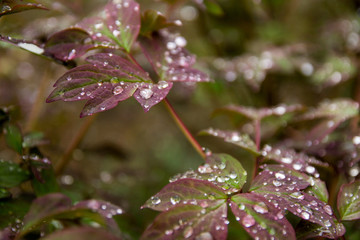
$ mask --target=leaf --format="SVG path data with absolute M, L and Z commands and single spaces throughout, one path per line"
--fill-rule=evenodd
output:
M 140 34 L 147 37 L 151 37 L 152 33 L 161 29 L 166 28 L 171 26 L 175 26 L 178 24 L 175 22 L 169 22 L 164 15 L 157 11 L 153 10 L 149 9 L 151 10 L 147 10 L 142 14 L 141 19 L 141 25 Z
M 330 100 L 326 100 L 320 103 L 319 106 L 308 111 L 297 119 L 300 120 L 309 120 L 321 118 L 330 118 L 342 121 L 344 121 L 348 119 L 357 115 L 358 113 L 359 108 L 359 104 L 356 102 L 349 99 L 334 99 Z
M 6 124 L 4 129 L 5 139 L 8 146 L 14 150 L 19 154 L 22 154 L 23 151 L 22 146 L 22 135 L 20 129 L 16 126 L 12 124 Z
M 145 240 L 157 239 L 155 240 L 182 239 L 208 239 L 225 240 L 227 236 L 227 206 L 225 200 L 218 200 L 215 204 L 205 208 L 198 205 L 185 204 L 179 204 L 172 208 L 159 214 L 150 226 L 146 229 L 141 238 L 141 239 Z
M 132 0 L 126 0 L 122 1 L 116 0 L 112 0 L 106 5 L 103 13 L 96 17 L 84 19 L 81 23 L 77 24 L 76 27 L 86 30 L 91 36 L 95 44 L 95 47 L 100 46 L 98 47 L 123 48 L 126 52 L 130 52 L 131 47 L 137 38 L 140 30 L 140 21 L 141 21 L 139 4 Z
M 31 132 L 24 135 L 23 140 L 22 147 L 25 148 L 31 148 L 36 147 L 38 146 L 47 144 L 48 141 L 44 139 L 44 133 L 40 132 Z
M 9 188 L 14 187 L 19 185 L 23 182 L 29 179 L 30 174 L 29 173 L 29 172 L 23 169 L 17 164 L 1 160 L 0 161 L 0 187 L 7 188 Z
M 2 0 L 0 4 L 0 17 L 3 17 L 1 16 L 12 14 L 24 11 L 29 10 L 35 9 L 48 10 L 47 8 L 40 4 L 39 4 L 35 1 L 13 0 Z
M 221 138 L 223 138 L 225 142 L 228 142 L 236 145 L 250 152 L 255 155 L 259 155 L 255 144 L 251 138 L 246 134 L 240 134 L 239 132 L 235 131 L 227 131 L 210 128 L 209 129 L 201 131 L 199 135 L 209 135 Z
M 313 165 L 328 167 L 327 163 L 319 161 L 319 160 L 313 157 L 308 156 L 304 153 L 297 153 L 295 150 L 282 147 L 277 148 L 269 146 L 270 145 L 265 145 L 261 153 L 265 160 L 273 160 L 297 171 L 303 172 L 307 174 L 312 175 L 319 178 L 319 174 L 317 170 Z
M 320 225 L 324 227 L 335 234 L 337 231 L 337 227 L 334 222 L 335 218 L 331 207 L 322 201 L 315 197 L 301 191 L 299 190 L 306 188 L 309 184 L 303 180 L 292 175 L 287 171 L 280 171 L 274 172 L 267 170 L 265 170 L 258 175 L 254 180 L 252 185 L 250 191 L 263 195 L 266 199 L 277 207 L 291 212 L 295 215 L 303 219 Z
M 31 182 L 34 191 L 37 197 L 38 196 L 42 196 L 50 193 L 54 193 L 59 191 L 59 188 L 53 168 L 50 166 L 46 168 L 42 167 L 39 168 L 35 166 L 32 166 L 32 172 L 34 173 L 35 177 Z
M 0 188 L 0 200 L 2 199 L 11 197 L 11 193 L 6 189 L 2 188 Z M 1 176 L 0 178 L 1 180 Z
M 161 101 L 168 93 L 173 84 L 161 81 L 157 84 L 152 84 L 148 74 L 140 68 L 119 56 L 111 54 L 100 53 L 91 56 L 86 59 L 90 64 L 83 65 L 72 69 L 63 75 L 55 84 L 56 89 L 51 93 L 47 100 L 49 102 L 60 100 L 69 101 L 88 100 L 81 114 L 81 118 L 95 113 L 113 108 L 120 102 L 134 95 L 137 101 L 141 104 L 146 112 L 154 105 Z
M 18 219 L 22 219 L 28 211 L 30 205 L 28 199 L 27 200 L 24 196 L 20 196 L 17 198 L 1 199 L 0 204 L 0 229 L 2 229 L 9 226 L 15 225 L 15 226 L 22 222 Z
M 80 57 L 86 53 L 90 49 L 93 47 L 91 36 L 85 31 L 81 29 L 73 28 L 69 28 L 71 29 L 66 29 L 58 32 L 49 37 L 45 44 L 44 49 L 44 55 L 48 56 L 54 59 L 58 59 L 62 61 L 67 61 L 75 59 Z
M 43 224 L 53 219 L 76 219 L 86 217 L 104 226 L 104 220 L 99 213 L 95 212 L 91 209 L 72 207 L 70 199 L 64 195 L 59 193 L 53 193 L 38 198 L 33 201 L 29 210 L 24 219 L 24 225 L 19 235 L 23 236 Z
M 162 190 L 152 197 L 146 202 L 142 208 L 146 207 L 154 210 L 163 211 L 167 210 L 179 204 L 187 204 L 187 203 L 204 207 L 211 205 L 221 199 L 226 199 L 226 196 L 223 191 L 213 184 L 208 182 L 194 179 L 180 179 L 165 186 Z
M 250 120 L 257 120 L 259 121 L 264 118 L 271 116 L 281 116 L 285 114 L 293 112 L 302 110 L 303 108 L 302 106 L 297 104 L 295 105 L 286 105 L 282 104 L 280 105 L 268 108 L 255 108 L 251 107 L 241 106 L 230 105 L 220 109 L 216 112 L 231 112 L 239 114 L 245 117 Z
M 42 55 L 44 52 L 45 51 L 42 45 L 34 41 L 28 41 L 19 39 L 15 39 L 11 37 L 8 37 L 0 35 L 0 40 L 11 44 L 21 48 L 34 54 L 38 55 Z
M 74 228 L 69 228 L 62 231 L 58 231 L 47 236 L 41 239 L 46 240 L 63 240 L 68 239 L 87 240 L 96 240 L 100 239 L 105 240 L 120 240 L 117 237 L 110 234 L 104 230 L 95 228 L 85 227 L 72 227 Z
M 206 82 L 210 81 L 209 77 L 204 73 L 191 67 L 195 64 L 195 57 L 187 52 L 184 48 L 187 42 L 185 38 L 179 35 L 170 33 L 166 31 L 160 31 L 160 32 L 151 36 L 151 38 L 140 38 L 140 44 L 146 57 L 159 77 L 160 80 L 164 81 L 187 82 Z
M 218 16 L 222 16 L 224 13 L 222 9 L 219 5 L 219 4 L 212 0 L 204 0 L 204 4 L 208 12 L 209 12 L 214 15 Z
M 270 203 L 262 196 L 257 194 L 251 193 L 246 193 L 244 194 L 238 194 L 231 197 L 230 206 L 237 220 L 251 236 L 255 239 L 296 239 L 294 230 L 291 225 L 284 216 L 281 210 L 277 208 Z
M 313 238 L 318 237 L 334 239 L 338 238 L 344 235 L 345 233 L 345 229 L 344 225 L 340 223 L 336 220 L 334 220 L 334 222 L 336 226 L 337 231 L 335 232 L 330 231 L 326 228 L 320 225 L 308 222 L 302 220 L 297 226 L 296 230 L 297 236 L 296 236 L 298 240 Z
M 239 161 L 229 155 L 225 154 L 213 154 L 206 158 L 206 163 L 203 165 L 198 167 L 197 171 L 190 170 L 182 174 L 179 174 L 170 179 L 170 182 L 174 182 L 180 179 L 184 179 L 185 178 L 203 180 L 207 181 L 221 188 L 226 194 L 231 194 L 240 191 L 245 183 L 247 177 L 247 173 L 242 166 Z
M 360 180 L 358 180 L 351 183 L 342 185 L 338 194 L 337 201 L 337 207 L 339 211 L 341 218 L 341 220 L 351 220 L 360 219 Z

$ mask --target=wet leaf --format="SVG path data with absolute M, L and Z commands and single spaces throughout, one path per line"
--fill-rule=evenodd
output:
M 29 179 L 30 175 L 29 172 L 23 169 L 17 164 L 1 160 L 0 161 L 0 187 L 9 188 L 14 187 L 19 185 L 23 182 Z
M 239 132 L 235 131 L 228 131 L 209 128 L 209 129 L 201 131 L 199 135 L 209 135 L 217 137 L 224 139 L 225 142 L 228 142 L 236 145 L 250 152 L 255 155 L 260 155 L 257 150 L 256 146 L 252 139 L 246 134 L 240 134 Z
M 156 84 L 152 84 L 148 74 L 140 68 L 119 56 L 111 54 L 100 53 L 91 56 L 86 59 L 90 64 L 83 65 L 75 68 L 64 74 L 55 84 L 56 89 L 51 93 L 47 100 L 49 102 L 60 100 L 69 101 L 88 100 L 81 114 L 82 117 L 113 108 L 120 102 L 134 95 L 137 101 L 141 104 L 146 112 L 154 105 L 161 101 L 168 93 L 172 86 L 172 83 L 162 82 Z
M 130 52 L 131 47 L 137 38 L 140 30 L 140 8 L 139 4 L 132 0 L 123 0 L 125 1 L 112 0 L 106 5 L 103 13 L 96 17 L 84 19 L 81 23 L 77 24 L 76 27 L 86 30 L 91 36 L 95 44 L 95 47 L 123 48 L 126 52 Z
M 48 9 L 44 6 L 36 2 L 37 1 L 30 0 L 24 1 L 26 0 L 2 0 L 0 4 L 0 17 L 7 15 L 16 13 L 28 10 L 37 9 L 46 10 Z
M 297 171 L 303 172 L 307 174 L 312 175 L 319 178 L 319 174 L 317 170 L 313 165 L 328 167 L 327 163 L 319 161 L 319 160 L 313 157 L 308 156 L 304 153 L 297 153 L 295 150 L 282 147 L 272 147 L 268 145 L 265 145 L 261 153 L 265 160 L 273 160 Z
M 245 183 L 247 178 L 247 173 L 242 166 L 238 160 L 226 154 L 213 154 L 206 158 L 206 163 L 198 167 L 197 171 L 190 170 L 182 174 L 179 174 L 170 179 L 170 182 L 174 182 L 180 179 L 185 179 L 185 178 L 202 180 L 207 181 L 219 187 L 224 193 L 229 194 L 240 191 Z
M 296 236 L 298 240 L 308 239 L 311 238 L 320 237 L 334 239 L 338 238 L 344 235 L 345 233 L 345 227 L 340 223 L 336 220 L 334 220 L 336 227 L 337 231 L 336 232 L 330 231 L 327 228 L 320 225 L 316 224 L 310 222 L 302 221 L 297 225 L 296 231 L 297 235 Z
M 205 207 L 212 205 L 216 202 L 221 199 L 226 199 L 226 194 L 223 193 L 223 191 L 213 184 L 208 182 L 194 179 L 180 179 L 165 186 L 160 192 L 153 196 L 146 202 L 142 208 L 147 207 L 156 210 L 160 211 L 164 211 L 179 204 L 190 204 L 197 205 Z
M 243 106 L 239 106 L 231 105 L 218 110 L 217 112 L 231 112 L 239 114 L 245 117 L 250 120 L 256 120 L 260 121 L 262 119 L 271 116 L 281 116 L 285 114 L 302 110 L 304 108 L 300 105 L 286 105 L 282 104 L 277 106 L 266 108 L 256 108 Z
M 225 200 L 218 200 L 217 203 L 206 208 L 196 205 L 186 204 L 188 205 L 180 204 L 159 214 L 150 226 L 146 229 L 141 238 L 141 239 L 148 240 L 154 239 L 158 240 L 173 239 L 210 239 L 225 240 L 227 237 L 227 206 Z
M 335 218 L 331 207 L 319 199 L 306 193 L 301 190 L 307 187 L 309 183 L 292 175 L 287 171 L 276 171 L 276 172 L 265 170 L 258 175 L 254 180 L 253 184 L 250 189 L 250 191 L 255 192 L 262 195 L 270 202 L 281 209 L 290 211 L 295 215 L 303 219 L 314 223 L 319 224 L 335 234 L 337 231 L 337 227 L 334 222 Z
M 18 39 L 13 39 L 15 38 L 0 35 L 0 41 L 2 41 L 7 42 L 23 49 L 37 55 L 42 55 L 44 52 L 45 51 L 42 45 L 34 41 L 29 41 Z
M 71 29 L 66 29 L 58 32 L 49 37 L 45 44 L 44 49 L 45 50 L 44 55 L 48 56 L 52 58 L 57 59 L 64 61 L 74 60 L 72 59 L 78 58 L 85 54 L 87 51 L 93 47 L 91 36 L 85 31 L 81 29 L 73 28 L 69 28 Z
M 20 236 L 24 236 L 29 232 L 53 219 L 76 219 L 84 217 L 89 218 L 94 221 L 102 225 L 105 223 L 103 218 L 99 213 L 95 212 L 91 209 L 87 208 L 76 207 L 72 207 L 71 200 L 63 194 L 57 193 L 53 193 L 38 198 L 33 201 L 27 214 L 24 219 L 24 225 L 20 233 Z
M 321 118 L 330 118 L 342 121 L 344 121 L 348 119 L 357 115 L 358 113 L 359 108 L 359 104 L 349 99 L 334 99 L 332 100 L 326 100 L 320 103 L 319 106 L 308 111 L 297 119 L 300 120 L 309 120 Z
M 120 238 L 110 234 L 106 231 L 102 229 L 86 227 L 72 227 L 74 228 L 69 228 L 62 231 L 58 231 L 49 235 L 44 238 L 41 239 L 46 240 L 64 240 L 68 239 L 87 240 L 100 240 L 98 239 L 107 240 L 119 240 Z
M 29 200 L 24 198 L 21 196 L 17 198 L 15 198 L 1 199 L 0 204 L 0 229 L 6 228 L 6 227 L 14 225 L 15 226 L 22 222 L 21 221 L 21 220 L 28 211 L 29 207 Z
M 151 37 L 152 33 L 161 29 L 177 25 L 175 22 L 169 22 L 164 15 L 157 11 L 153 10 L 149 9 L 151 10 L 147 10 L 142 14 L 141 19 L 141 25 L 140 34 L 144 36 Z
M 337 207 L 339 211 L 341 218 L 341 220 L 351 220 L 360 219 L 360 180 L 358 180 L 351 183 L 342 185 L 340 190 L 338 194 L 337 203 Z
M 140 43 L 144 53 L 148 60 L 159 77 L 159 79 L 163 81 L 194 82 L 206 82 L 210 81 L 209 77 L 204 73 L 191 67 L 195 64 L 195 56 L 189 54 L 184 48 L 187 42 L 185 38 L 179 35 L 170 33 L 166 31 L 161 31 L 158 33 L 152 35 L 150 39 L 145 37 L 141 39 Z
M 291 225 L 284 216 L 282 210 L 274 206 L 270 203 L 262 196 L 257 194 L 251 193 L 246 193 L 244 194 L 239 194 L 232 196 L 230 204 L 232 211 L 235 215 L 236 219 L 251 236 L 255 239 L 296 239 L 294 230 Z
M 8 146 L 14 150 L 19 154 L 22 154 L 23 150 L 22 145 L 22 135 L 20 129 L 16 126 L 12 124 L 6 124 L 3 131 L 4 131 L 5 139 Z

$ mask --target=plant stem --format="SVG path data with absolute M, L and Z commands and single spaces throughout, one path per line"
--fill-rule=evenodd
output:
M 166 108 L 169 112 L 180 129 L 185 136 L 199 154 L 201 157 L 205 159 L 206 157 L 206 155 L 202 149 L 201 145 L 200 145 L 192 135 L 180 118 L 166 97 L 163 101 L 163 104 L 164 102 Z
M 257 151 L 260 151 L 261 141 L 261 119 L 255 119 L 254 122 L 255 139 L 256 147 Z M 254 179 L 256 176 L 258 172 L 259 167 L 261 159 L 260 155 L 259 157 L 256 157 L 254 166 L 252 179 Z
M 86 118 L 83 123 L 81 127 L 75 136 L 72 140 L 67 149 L 61 160 L 56 164 L 55 171 L 56 175 L 58 175 L 62 174 L 65 168 L 69 162 L 70 162 L 73 151 L 77 148 L 88 131 L 90 127 L 97 115 L 95 114 Z
M 176 112 L 175 110 L 170 103 L 167 98 L 164 98 L 163 103 L 164 103 L 166 108 L 174 120 L 177 125 L 188 140 L 201 157 L 205 159 L 206 155 L 201 146 L 192 135 Z M 142 67 L 132 55 L 133 54 L 127 53 L 127 57 L 136 65 L 140 68 L 143 69 Z

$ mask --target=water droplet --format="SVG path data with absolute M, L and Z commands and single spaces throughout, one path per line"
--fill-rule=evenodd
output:
M 353 144 L 358 145 L 360 144 L 360 136 L 354 136 L 352 140 Z
M 283 185 L 282 184 L 280 181 L 274 180 L 272 182 L 275 187 L 279 187 Z
M 332 224 L 331 223 L 329 220 L 325 220 L 327 221 L 324 221 L 324 225 L 329 228 Z
M 282 162 L 286 164 L 291 164 L 293 160 L 291 158 L 285 157 L 281 159 Z
M 285 174 L 280 172 L 276 172 L 278 173 L 275 173 L 275 177 L 280 180 L 285 179 Z
M 178 195 L 175 195 L 171 197 L 170 200 L 171 204 L 175 205 L 179 203 L 181 199 Z
M 255 223 L 255 219 L 250 215 L 246 215 L 242 220 L 242 224 L 246 227 L 250 227 L 254 225 Z
M 166 46 L 168 48 L 166 49 L 172 50 L 176 49 L 177 46 L 176 43 L 172 42 L 168 42 Z
M 213 238 L 211 234 L 212 233 L 206 232 L 204 232 L 200 234 L 194 239 L 197 240 L 213 240 Z
M 151 196 L 151 202 L 153 205 L 157 205 L 161 203 L 161 199 L 157 197 L 153 196 L 152 198 Z
M 293 198 L 294 198 L 302 200 L 304 199 L 304 195 L 300 192 L 294 192 L 289 195 Z
M 183 237 L 186 238 L 190 238 L 192 236 L 193 232 L 193 228 L 190 226 L 189 226 L 185 228 L 183 233 Z
M 229 174 L 229 177 L 232 179 L 236 179 L 238 175 L 236 174 L 238 173 L 232 172 Z
M 158 85 L 158 89 L 163 89 L 168 87 L 169 86 L 168 82 L 164 81 L 159 81 L 157 85 Z
M 125 90 L 120 86 L 116 86 L 113 90 L 113 94 L 116 95 L 122 94 L 121 93 Z
M 302 212 L 300 213 L 302 214 L 300 214 L 303 219 L 308 220 L 310 218 L 310 214 L 308 212 L 304 211 Z
M 294 165 L 293 163 L 293 168 L 296 170 L 300 170 L 302 167 L 303 166 L 299 163 L 295 163 Z
M 222 170 L 226 168 L 226 163 L 225 162 L 221 162 L 218 166 L 219 169 Z
M 316 167 L 311 166 L 307 166 L 305 170 L 307 173 L 312 174 L 314 173 L 316 169 L 314 168 Z
M 329 215 L 332 215 L 333 213 L 331 206 L 327 205 L 326 204 L 323 208 L 325 212 Z
M 168 236 L 173 234 L 173 230 L 171 228 L 170 230 L 166 230 L 165 233 L 165 235 L 169 235 Z
M 119 36 L 121 32 L 119 30 L 115 30 L 111 33 L 116 37 L 118 37 Z
M 150 89 L 141 89 L 140 92 L 140 96 L 145 99 L 147 100 L 147 99 L 151 98 L 152 94 L 153 96 L 153 91 Z
M 67 58 L 68 60 L 72 60 L 76 55 L 76 50 L 74 49 L 72 49 L 68 55 Z
M 253 204 L 253 209 L 258 213 L 265 214 L 263 213 L 268 213 L 268 208 L 264 202 L 260 202 L 258 203 L 254 205 Z
M 175 44 L 180 47 L 185 47 L 187 43 L 186 39 L 184 37 L 180 36 L 179 36 L 175 38 Z

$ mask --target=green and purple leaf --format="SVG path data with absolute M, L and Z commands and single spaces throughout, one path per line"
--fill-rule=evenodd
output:
M 11 37 L 7 36 L 0 35 L 0 41 L 3 41 L 11 44 L 21 48 L 34 54 L 39 55 L 44 55 L 42 54 L 46 51 L 45 50 L 42 44 L 40 44 L 34 41 L 28 41 L 19 39 L 15 39 Z
M 189 54 L 185 49 L 186 43 L 187 43 L 185 38 L 179 35 L 173 34 L 166 31 L 161 31 L 158 33 L 154 34 L 149 38 L 145 37 L 141 39 L 141 46 L 146 57 L 159 77 L 159 79 L 163 81 L 186 82 L 206 82 L 210 81 L 209 77 L 204 73 L 191 67 L 195 64 L 195 56 Z
M 294 229 L 284 216 L 282 210 L 276 207 L 272 204 L 267 201 L 264 197 L 258 194 L 250 193 L 246 193 L 244 194 L 239 194 L 232 196 L 230 206 L 237 220 L 250 235 L 255 239 L 283 239 L 296 240 Z
M 153 210 L 164 211 L 178 204 L 191 204 L 200 206 L 205 207 L 212 205 L 216 202 L 221 199 L 226 199 L 226 195 L 223 190 L 219 188 L 215 185 L 206 181 L 193 179 L 180 179 L 167 185 L 159 192 L 155 195 L 150 198 L 142 207 L 143 208 L 147 207 L 153 209 Z
M 147 37 L 151 37 L 152 33 L 161 29 L 173 26 L 179 25 L 180 24 L 175 21 L 176 22 L 169 22 L 164 15 L 157 11 L 153 10 L 149 9 L 151 10 L 146 10 L 141 16 L 141 25 L 140 34 Z
M 296 231 L 297 235 L 296 236 L 298 240 L 302 240 L 307 239 L 319 237 L 324 238 L 336 239 L 344 235 L 345 233 L 345 229 L 344 225 L 340 223 L 335 219 L 334 222 L 336 226 L 336 232 L 332 231 L 331 231 L 327 228 L 320 225 L 309 222 L 302 220 L 297 226 Z
M 63 61 L 69 61 L 80 57 L 86 53 L 90 49 L 94 46 L 92 42 L 91 37 L 87 32 L 81 29 L 73 28 L 69 28 L 71 29 L 66 29 L 58 32 L 49 37 L 44 46 L 44 55 L 56 59 Z
M 179 204 L 172 208 L 159 214 L 150 226 L 146 229 L 141 238 L 144 240 L 160 240 L 183 239 L 208 239 L 225 240 L 227 237 L 227 226 L 228 222 L 227 217 L 227 205 L 225 200 L 219 200 L 212 205 L 204 208 L 198 205 L 185 204 Z
M 0 17 L 7 15 L 16 13 L 28 10 L 37 9 L 44 10 L 48 10 L 46 7 L 40 4 L 35 1 L 31 0 L 2 0 L 0 4 Z
M 221 138 L 226 142 L 234 144 L 250 152 L 255 155 L 260 155 L 260 154 L 257 150 L 256 146 L 252 139 L 246 134 L 241 134 L 237 131 L 228 131 L 210 128 L 209 129 L 201 131 L 199 135 L 209 135 Z
M 342 185 L 340 190 L 338 194 L 337 203 L 337 207 L 339 211 L 341 218 L 341 220 L 353 220 L 360 219 L 360 180 L 358 180 L 351 183 Z
M 133 44 L 137 38 L 140 30 L 141 17 L 140 16 L 140 7 L 138 3 L 132 0 L 111 0 L 105 7 L 103 14 L 100 16 L 85 19 L 80 23 L 75 26 L 82 29 L 83 29 L 90 34 L 95 44 L 95 47 L 117 48 L 121 48 L 128 52 L 129 52 Z
M 47 236 L 41 239 L 46 240 L 63 240 L 67 239 L 86 240 L 100 240 L 98 239 L 107 240 L 119 240 L 121 239 L 111 234 L 104 230 L 96 228 L 84 227 L 72 227 L 74 228 L 69 228 L 62 231 L 58 231 Z
M 105 53 L 100 53 L 91 56 L 86 59 L 89 63 L 72 69 L 63 75 L 55 84 L 56 89 L 51 93 L 47 100 L 49 102 L 60 100 L 69 101 L 88 100 L 81 114 L 82 117 L 113 108 L 120 102 L 134 95 L 135 99 L 139 102 L 146 112 L 153 106 L 165 98 L 173 84 L 162 81 L 156 84 L 152 84 L 148 75 L 145 71 L 128 61 L 119 56 Z

